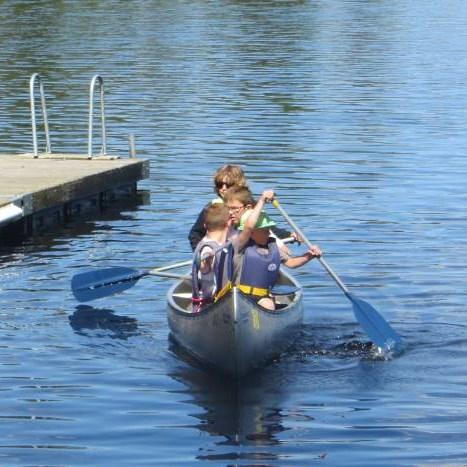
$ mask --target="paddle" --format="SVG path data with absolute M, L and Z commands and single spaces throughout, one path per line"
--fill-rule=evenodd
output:
M 145 276 L 152 275 L 179 279 L 190 278 L 191 276 L 182 275 L 166 272 L 166 270 L 189 265 L 193 262 L 191 260 L 168 266 L 147 270 L 140 270 L 124 267 L 113 267 L 80 273 L 73 276 L 71 284 L 72 291 L 76 299 L 81 302 L 85 302 L 112 295 L 128 289 L 134 286 L 138 280 Z
M 73 276 L 71 284 L 73 294 L 78 301 L 85 302 L 108 296 L 122 292 L 134 286 L 139 279 L 148 275 L 153 275 L 170 278 L 181 279 L 190 279 L 192 275 L 181 275 L 172 273 L 164 272 L 164 268 L 142 271 L 125 267 L 112 267 L 93 271 L 89 271 L 77 274 Z M 273 295 L 287 295 L 297 292 L 297 287 L 288 285 L 276 285 L 272 290 Z M 181 265 L 187 265 L 191 264 L 191 260 L 180 264 Z
M 402 345 L 402 339 L 396 332 L 376 310 L 373 306 L 351 293 L 337 275 L 321 256 L 318 260 L 351 302 L 353 306 L 353 311 L 357 320 L 373 342 L 382 350 L 388 350 L 400 348 Z M 293 230 L 301 236 L 305 244 L 311 249 L 312 245 L 303 233 L 285 211 L 276 199 L 272 204 L 277 208 Z
M 182 275 L 166 272 L 167 270 L 190 265 L 192 264 L 192 260 L 188 260 L 170 265 L 149 270 L 141 270 L 125 267 L 112 267 L 79 273 L 73 276 L 71 284 L 72 291 L 76 299 L 81 302 L 89 301 L 119 293 L 132 287 L 143 277 L 150 275 L 179 279 L 190 279 L 191 275 Z M 296 240 L 292 236 L 282 240 L 285 243 L 290 243 Z M 279 295 L 284 295 L 292 292 L 288 290 L 279 291 L 275 292 Z

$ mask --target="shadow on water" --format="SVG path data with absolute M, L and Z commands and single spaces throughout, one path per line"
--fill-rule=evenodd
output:
M 373 359 L 377 358 L 377 348 L 359 332 L 355 329 L 355 325 L 347 325 L 340 323 L 337 325 L 316 325 L 304 324 L 297 340 L 284 357 L 287 358 L 306 358 L 316 356 L 326 356 L 335 359 L 343 359 L 347 360 L 355 357 L 359 359 Z
M 87 336 L 89 331 L 106 331 L 106 336 L 116 339 L 121 339 L 125 340 L 139 334 L 137 320 L 131 317 L 118 315 L 111 309 L 101 309 L 86 305 L 78 305 L 74 313 L 69 318 L 70 325 L 76 333 Z

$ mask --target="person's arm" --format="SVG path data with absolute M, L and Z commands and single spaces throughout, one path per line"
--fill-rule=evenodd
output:
M 258 201 L 245 222 L 243 230 L 238 234 L 236 241 L 239 249 L 242 249 L 248 242 L 251 236 L 252 231 L 255 227 L 257 221 L 266 201 L 272 201 L 274 198 L 274 190 L 265 190 Z
M 204 224 L 204 217 L 206 208 L 205 206 L 199 214 L 197 219 L 193 225 L 189 233 L 188 238 L 190 242 L 192 250 L 194 251 L 196 247 L 201 240 L 206 234 L 206 230 Z
M 322 254 L 322 252 L 318 246 L 312 245 L 310 249 L 302 255 L 300 256 L 291 257 L 282 263 L 289 268 L 293 268 L 292 269 L 300 267 L 307 263 L 311 260 L 315 258 L 319 258 Z
M 210 246 L 206 245 L 202 249 L 202 253 L 200 256 L 200 267 L 199 269 L 201 273 L 205 274 L 209 273 L 212 269 L 212 266 L 214 258 L 214 252 L 213 250 Z

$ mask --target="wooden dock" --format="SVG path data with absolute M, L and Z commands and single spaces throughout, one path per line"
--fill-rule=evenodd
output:
M 81 215 L 97 211 L 114 199 L 136 195 L 137 182 L 149 177 L 149 161 L 144 159 L 130 158 L 121 158 L 109 155 L 94 157 L 90 160 L 87 155 L 54 153 L 34 158 L 32 154 L 0 154 L 0 244 L 9 236 L 19 234 L 28 236 L 66 222 Z

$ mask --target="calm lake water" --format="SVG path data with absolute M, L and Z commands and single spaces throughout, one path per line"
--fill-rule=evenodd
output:
M 0 466 L 141 466 L 146 465 L 279 466 L 305 465 L 386 466 L 467 465 L 467 193 L 467 3 L 463 1 L 338 0 L 202 1 L 7 1 L 0 3 L 0 152 L 32 151 L 28 95 L 30 74 L 37 71 L 44 77 L 53 151 L 86 151 L 89 81 L 98 72 L 105 81 L 109 152 L 128 153 L 128 133 L 135 133 L 138 156 L 151 159 L 151 178 L 139 185 L 151 199 L 0 251 Z M 125 293 L 80 306 L 70 294 L 70 277 L 83 270 L 116 265 L 151 267 L 190 259 L 187 231 L 201 207 L 212 197 L 211 176 L 215 169 L 226 162 L 242 164 L 256 193 L 273 186 L 292 219 L 325 251 L 327 261 L 358 296 L 370 302 L 402 336 L 407 346 L 401 356 L 377 359 L 348 302 L 317 261 L 295 272 L 305 289 L 305 324 L 296 345 L 279 361 L 239 384 L 228 383 L 188 363 L 169 345 L 165 295 L 171 280 L 147 277 Z

